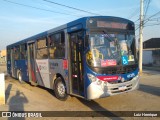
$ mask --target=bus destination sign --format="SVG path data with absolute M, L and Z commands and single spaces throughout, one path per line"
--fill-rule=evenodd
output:
M 112 22 L 102 21 L 97 21 L 97 27 L 102 27 L 109 28 L 122 29 L 127 29 L 127 24 L 125 23 Z

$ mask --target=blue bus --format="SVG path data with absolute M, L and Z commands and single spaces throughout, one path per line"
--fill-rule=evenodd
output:
M 136 50 L 135 37 L 135 27 L 133 22 L 129 20 L 123 18 L 108 16 L 94 16 L 90 17 L 84 17 L 44 32 L 25 39 L 12 44 L 7 46 L 7 71 L 9 75 L 17 79 L 21 82 L 24 81 L 29 82 L 34 85 L 42 86 L 54 90 L 56 97 L 61 100 L 66 100 L 68 95 L 72 95 L 83 98 L 88 100 L 100 98 L 114 95 L 122 93 L 129 92 L 138 88 L 139 84 L 138 58 Z

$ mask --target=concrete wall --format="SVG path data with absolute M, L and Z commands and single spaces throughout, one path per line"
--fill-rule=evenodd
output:
M 153 50 L 155 49 L 151 49 L 149 50 L 143 50 L 143 65 L 156 66 L 160 66 L 160 49 Z
M 144 65 L 148 64 L 152 64 L 153 63 L 152 50 L 143 50 L 143 63 Z

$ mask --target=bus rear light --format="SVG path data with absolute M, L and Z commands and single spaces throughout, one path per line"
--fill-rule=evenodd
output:
M 97 76 L 97 78 L 103 81 L 105 81 L 109 82 L 118 80 L 119 76 Z

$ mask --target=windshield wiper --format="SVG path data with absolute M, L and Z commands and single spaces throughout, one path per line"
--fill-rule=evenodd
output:
M 102 32 L 107 35 L 108 39 L 109 37 L 110 42 L 115 40 L 110 36 L 106 30 L 103 30 Z

